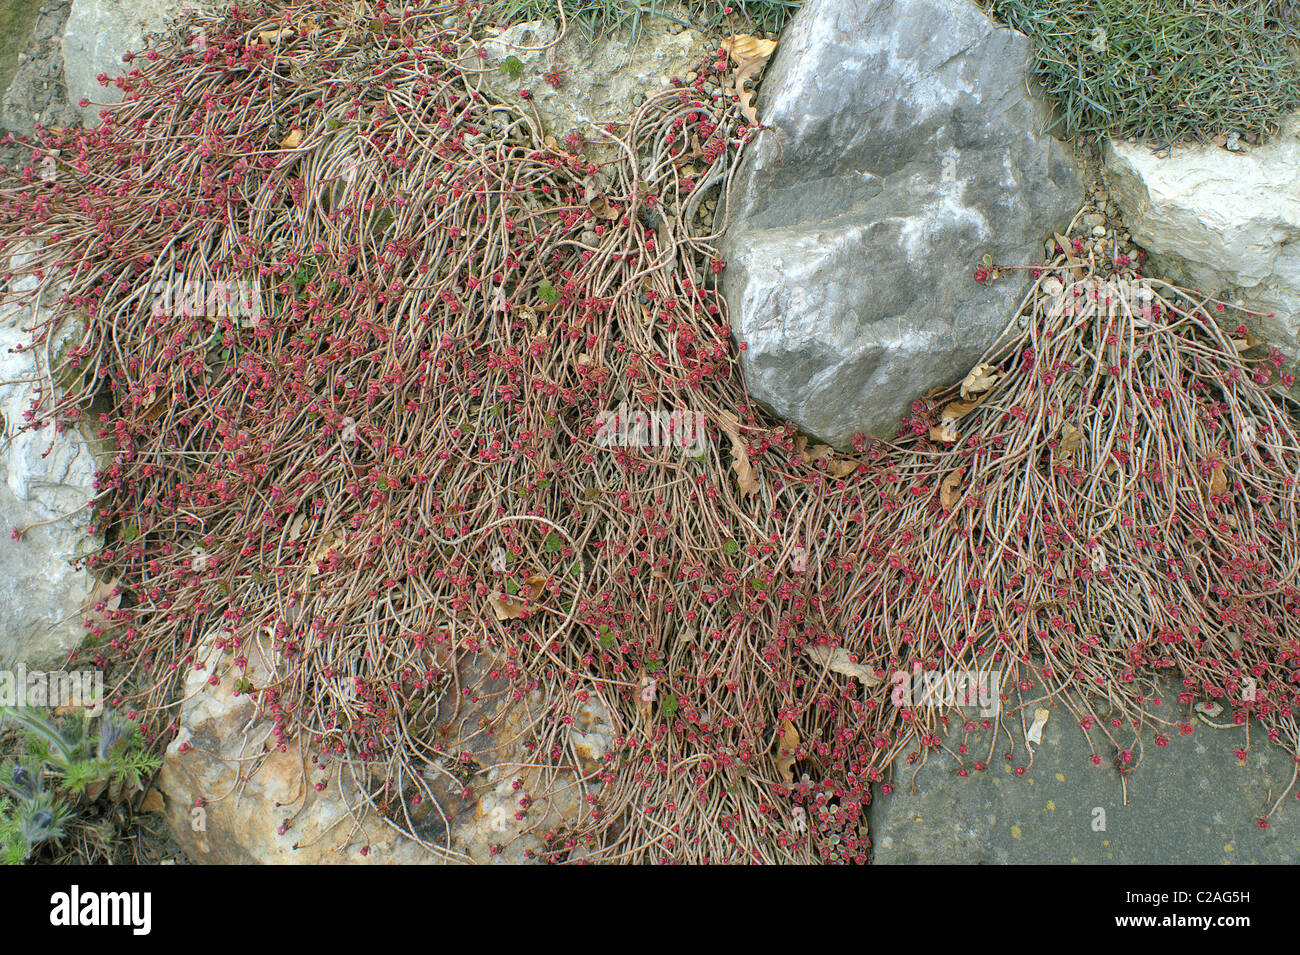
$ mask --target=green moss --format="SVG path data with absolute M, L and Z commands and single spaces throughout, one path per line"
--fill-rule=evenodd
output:
M 7 89 L 16 73 L 18 53 L 24 50 L 32 35 L 36 20 L 39 14 L 39 4 L 33 0 L 0 0 L 0 91 Z

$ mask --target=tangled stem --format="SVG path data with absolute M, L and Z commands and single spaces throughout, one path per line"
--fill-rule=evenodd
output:
M 938 752 L 953 706 L 895 705 L 892 675 L 920 668 L 978 672 L 1002 693 L 1065 706 L 1127 773 L 1141 728 L 1191 727 L 1155 711 L 1151 679 L 1163 671 L 1182 679 L 1181 705 L 1217 698 L 1296 753 L 1296 589 L 1296 431 L 1275 385 L 1280 355 L 1248 360 L 1210 316 L 1218 304 L 1157 282 L 1143 309 L 1118 281 L 1074 280 L 1059 258 L 1035 281 L 1015 322 L 986 356 L 995 380 L 937 441 L 958 387 L 919 401 L 892 444 L 861 438 L 849 454 L 816 447 L 748 402 L 722 295 L 707 196 L 724 194 L 753 128 L 743 124 L 723 54 L 700 63 L 698 80 L 651 95 L 626 127 L 605 131 L 617 155 L 598 168 L 575 141 L 550 140 L 527 102 L 505 103 L 486 92 L 474 4 L 375 5 L 265 2 L 266 14 L 198 18 L 136 63 L 97 130 L 47 132 L 35 159 L 59 151 L 53 182 L 33 173 L 0 194 L 5 249 L 60 302 L 38 342 L 77 322 L 31 422 L 74 423 L 106 389 L 112 404 L 97 425 L 115 451 L 97 480 L 96 523 L 106 542 L 91 566 L 121 583 L 122 607 L 102 611 L 87 658 L 111 668 L 118 702 L 161 743 L 175 733 L 183 676 L 216 651 L 226 656 L 212 679 L 248 682 L 280 748 L 297 741 L 315 773 L 347 772 L 365 804 L 422 841 L 412 805 L 431 805 L 450 829 L 438 784 L 471 787 L 494 770 L 526 779 L 532 805 L 572 804 L 567 821 L 530 809 L 546 860 L 865 861 L 871 783 L 889 785 L 896 760 Z M 612 445 L 602 428 L 620 405 L 705 422 L 701 442 Z M 256 283 L 255 309 L 155 308 L 156 288 L 176 279 Z M 804 651 L 841 646 L 876 676 L 865 688 Z M 574 730 L 585 709 L 604 725 L 607 746 L 582 750 Z M 490 731 L 459 722 L 466 703 L 499 703 Z M 1002 708 L 1001 721 L 1024 726 L 1022 704 Z

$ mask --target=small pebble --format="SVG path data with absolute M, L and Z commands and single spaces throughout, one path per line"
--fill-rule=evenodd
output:
M 1092 230 L 1092 234 L 1097 237 L 1104 237 L 1106 234 L 1106 229 L 1104 225 L 1095 225 Z

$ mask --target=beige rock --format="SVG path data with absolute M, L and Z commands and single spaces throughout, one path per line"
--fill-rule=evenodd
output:
M 1259 147 L 1233 153 L 1211 144 L 1177 146 L 1163 153 L 1142 145 L 1120 142 L 1105 143 L 1103 156 L 1109 189 L 1136 241 L 1154 255 L 1158 271 L 1208 292 L 1238 290 L 1247 307 L 1275 315 L 1257 322 L 1264 339 L 1295 354 L 1300 348 L 1300 173 L 1300 114 L 1286 120 L 1279 135 Z
M 518 23 L 482 44 L 487 59 L 473 59 L 463 65 L 468 69 L 481 71 L 484 84 L 508 102 L 520 102 L 520 90 L 528 90 L 546 132 L 561 140 L 576 129 L 600 152 L 609 139 L 598 131 L 605 124 L 627 122 L 644 99 L 668 87 L 670 77 L 685 77 L 708 50 L 704 35 L 690 28 L 673 34 L 665 18 L 649 17 L 643 19 L 635 44 L 628 30 L 590 41 L 577 24 L 569 24 L 568 32 L 557 40 L 558 24 L 548 19 Z M 558 89 L 547 82 L 546 74 L 554 69 L 561 76 Z M 511 77 L 506 63 L 514 57 L 518 77 Z
M 347 806 L 360 804 L 355 786 L 341 786 L 336 776 L 320 794 L 313 789 L 318 774 L 304 775 L 302 754 L 296 742 L 284 752 L 275 751 L 270 720 L 256 718 L 256 702 L 249 694 L 236 694 L 228 655 L 209 650 L 206 661 L 187 675 L 180 733 L 167 749 L 158 785 L 165 797 L 166 811 L 173 835 L 192 860 L 205 863 L 246 864 L 423 863 L 441 861 L 439 855 L 402 836 L 372 813 L 353 813 Z M 266 679 L 267 669 L 256 652 L 250 655 L 249 678 L 255 683 Z M 216 687 L 206 682 L 213 671 L 226 676 Z
M 168 747 L 158 784 L 173 835 L 192 861 L 228 864 L 408 864 L 528 862 L 527 851 L 544 847 L 536 834 L 577 819 L 582 789 L 563 775 L 551 789 L 561 795 L 545 797 L 547 783 L 538 770 L 517 768 L 529 761 L 519 744 L 536 698 L 498 715 L 491 704 L 462 703 L 449 752 L 473 751 L 478 765 L 462 775 L 450 760 L 441 770 L 431 766 L 426 776 L 436 799 L 424 798 L 418 807 L 408 801 L 412 829 L 421 839 L 410 838 L 368 806 L 348 769 L 335 762 L 327 774 L 304 764 L 300 741 L 294 739 L 282 753 L 275 748 L 270 720 L 259 714 L 254 696 L 236 693 L 230 655 L 209 647 L 187 677 L 179 736 Z M 273 669 L 281 665 L 262 644 L 249 652 L 248 680 L 255 688 L 266 683 Z M 535 799 L 524 820 L 515 819 L 523 796 Z M 595 734 L 602 726 L 594 716 L 584 723 Z M 477 680 L 465 675 L 462 686 Z M 603 735 L 593 741 L 609 744 Z

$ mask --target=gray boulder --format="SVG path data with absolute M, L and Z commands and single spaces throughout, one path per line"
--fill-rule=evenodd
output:
M 74 0 L 64 31 L 62 46 L 65 79 L 70 105 L 79 108 L 85 126 L 97 127 L 99 110 L 105 105 L 120 101 L 122 93 L 113 86 L 100 86 L 97 77 L 101 71 L 113 79 L 128 72 L 132 68 L 121 60 L 125 51 L 140 52 L 146 48 L 146 34 L 162 31 L 170 20 L 185 10 L 200 9 L 207 0 Z M 84 97 L 92 104 L 80 109 L 79 103 Z
M 786 31 L 765 79 L 758 103 L 760 121 L 773 129 L 758 136 L 738 175 L 722 253 L 728 264 L 723 281 L 737 339 L 748 344 L 742 359 L 750 395 L 822 440 L 844 445 L 856 431 L 891 437 L 911 401 L 929 389 L 962 377 L 1007 324 L 1027 287 L 1028 275 L 1014 271 L 985 286 L 974 281 L 972 272 L 986 253 L 999 265 L 1025 265 L 1041 256 L 1043 239 L 1066 225 L 1083 200 L 1078 170 L 1062 145 L 1044 132 L 1046 108 L 1026 92 L 1030 45 L 1022 34 L 995 25 L 970 0 L 808 0 Z

